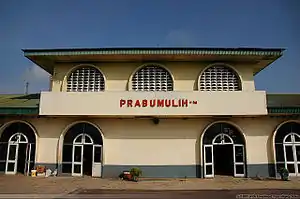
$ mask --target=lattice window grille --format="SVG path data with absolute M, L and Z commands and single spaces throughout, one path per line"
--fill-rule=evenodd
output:
M 200 91 L 237 91 L 241 90 L 241 88 L 239 78 L 236 74 L 231 68 L 224 66 L 214 66 L 205 70 L 200 79 Z
M 105 83 L 103 74 L 100 71 L 93 67 L 82 67 L 72 72 L 67 81 L 67 91 L 70 92 L 95 92 L 104 91 L 105 87 Z
M 171 76 L 169 72 L 165 69 L 159 66 L 147 66 L 140 69 L 140 70 L 135 73 L 132 79 L 132 89 L 136 91 L 173 91 L 173 81 Z

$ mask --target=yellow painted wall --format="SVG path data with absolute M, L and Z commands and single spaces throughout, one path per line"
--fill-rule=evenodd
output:
M 101 128 L 104 137 L 103 140 L 104 145 L 103 150 L 104 159 L 103 160 L 104 164 L 121 165 L 179 165 L 202 164 L 201 160 L 200 139 L 204 129 L 215 120 L 211 118 L 193 119 L 162 119 L 158 125 L 154 125 L 150 119 L 97 119 L 93 118 L 88 120 Z M 235 118 L 228 121 L 238 126 L 244 133 L 246 141 L 247 164 L 274 163 L 272 140 L 272 135 L 275 128 L 284 120 L 265 117 L 260 118 Z M 41 163 L 52 163 L 61 162 L 61 142 L 59 142 L 61 134 L 65 128 L 73 122 L 81 120 L 78 118 L 34 118 L 26 120 L 32 124 L 37 131 L 38 137 L 37 143 L 36 162 Z M 0 124 L 4 124 L 14 119 L 0 119 Z
M 170 71 L 174 78 L 174 91 L 189 91 L 198 90 L 198 78 L 200 74 L 208 65 L 206 64 L 194 62 L 167 62 L 165 63 L 159 63 L 165 66 Z M 111 91 L 124 91 L 128 90 L 128 86 L 130 77 L 136 70 L 139 67 L 146 63 L 98 63 L 92 64 L 96 67 L 102 71 L 106 79 L 106 90 Z M 66 91 L 66 78 L 70 72 L 76 68 L 79 64 L 71 64 L 59 64 L 55 65 L 55 67 L 52 84 L 52 91 L 57 92 Z M 253 75 L 253 71 L 251 65 L 240 64 L 236 64 L 231 66 L 237 71 L 241 78 L 243 91 L 254 91 L 255 87 Z
M 273 152 L 272 137 L 276 127 L 280 124 L 282 120 L 273 118 L 261 117 L 263 118 L 246 118 L 248 119 L 237 118 L 234 122 L 240 126 L 246 137 L 246 144 L 247 162 L 253 164 L 273 163 L 274 161 Z

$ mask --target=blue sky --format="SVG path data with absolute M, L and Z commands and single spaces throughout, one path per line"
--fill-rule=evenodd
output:
M 24 57 L 21 49 L 28 48 L 57 48 L 80 47 L 152 47 L 156 46 L 219 47 L 275 47 L 286 48 L 285 55 L 255 77 L 257 89 L 266 90 L 271 93 L 300 93 L 300 0 L 214 0 L 203 1 L 199 0 L 114 0 L 30 0 L 23 1 L 16 0 L 2 0 L 0 4 L 0 58 L 1 62 L 0 83 L 0 93 L 24 93 L 24 79 L 30 79 L 29 92 L 37 92 L 48 89 L 48 75 L 37 67 Z

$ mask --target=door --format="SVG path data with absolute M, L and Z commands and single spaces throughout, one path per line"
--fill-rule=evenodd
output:
M 296 164 L 297 172 L 297 176 L 300 176 L 300 144 L 296 144 L 298 145 L 295 145 L 295 150 Z
M 92 176 L 95 177 L 101 177 L 102 173 L 102 146 L 100 145 L 93 145 L 93 155 L 92 172 Z
M 300 145 L 298 144 L 286 144 L 285 143 L 284 148 L 285 167 L 286 168 L 287 168 L 291 176 L 300 176 Z
M 290 144 L 284 144 L 284 153 L 285 163 L 285 167 L 289 172 L 291 176 L 295 176 L 297 175 L 297 171 L 299 169 L 295 167 L 297 167 L 296 162 L 297 162 L 295 157 L 295 153 L 293 152 L 295 152 L 294 147 L 296 145 Z
M 29 176 L 30 172 L 31 155 L 32 145 L 28 143 L 26 146 L 26 154 L 25 163 L 24 174 L 28 176 Z
M 245 158 L 244 149 L 244 145 L 236 144 L 234 144 L 233 147 L 234 147 L 233 154 L 234 173 L 234 177 L 245 177 Z
M 213 145 L 204 145 L 204 177 L 207 178 L 213 178 L 214 176 L 214 171 L 213 154 Z
M 15 143 L 9 143 L 8 148 L 6 163 L 6 168 L 5 173 L 8 174 L 16 174 L 17 172 L 17 166 L 18 154 L 19 144 Z
M 72 156 L 72 176 L 82 176 L 83 174 L 83 145 L 73 145 Z

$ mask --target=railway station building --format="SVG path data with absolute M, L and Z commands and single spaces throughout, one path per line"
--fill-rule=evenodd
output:
M 144 177 L 167 178 L 212 178 L 218 175 L 227 175 L 237 177 L 253 177 L 257 176 L 274 177 L 278 175 L 277 170 L 282 167 L 288 168 L 291 176 L 300 176 L 300 94 L 269 94 L 264 90 L 256 90 L 254 76 L 283 56 L 284 49 L 238 48 L 101 48 L 97 49 L 23 49 L 25 57 L 50 74 L 50 85 L 49 90 L 34 94 L 0 94 L 0 172 L 6 174 L 22 173 L 28 175 L 35 166 L 42 165 L 53 170 L 58 169 L 58 176 L 67 175 L 71 176 L 116 177 L 123 171 L 136 167 L 142 169 Z

